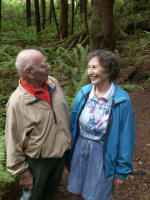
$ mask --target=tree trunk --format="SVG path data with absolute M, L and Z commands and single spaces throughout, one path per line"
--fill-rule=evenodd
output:
M 51 1 L 52 5 L 52 13 L 53 13 L 56 26 L 59 37 L 60 38 L 61 38 L 59 29 L 57 21 L 55 9 L 54 5 L 54 1 L 53 0 Z
M 42 29 L 45 29 L 45 23 L 46 9 L 45 0 L 41 0 L 42 16 Z
M 74 22 L 74 5 L 75 1 L 73 0 L 72 1 L 72 6 L 71 19 L 71 34 L 73 34 Z
M 52 23 L 53 13 L 53 8 L 54 2 L 53 1 L 55 0 L 50 0 L 50 4 L 49 13 L 49 23 L 51 24 Z
M 31 0 L 26 0 L 26 19 L 27 27 L 31 26 Z
M 36 27 L 37 35 L 41 30 L 40 17 L 39 3 L 39 1 L 38 0 L 34 0 L 35 6 L 35 13 L 36 23 Z
M 89 30 L 87 20 L 87 8 L 88 0 L 81 0 L 79 1 L 80 9 L 80 15 L 83 21 L 84 21 L 86 31 L 88 34 Z
M 82 16 L 83 13 L 85 0 L 81 0 L 79 1 L 80 9 L 80 13 Z
M 94 2 L 94 0 L 91 0 L 91 6 L 93 6 Z
M 2 1 L 3 0 L 0 0 L 0 32 L 1 30 L 1 17 L 2 19 L 1 12 L 2 7 L 1 9 Z
M 106 49 L 114 50 L 115 46 L 115 34 L 113 20 L 113 6 L 114 0 L 94 0 L 93 3 L 92 15 L 92 19 L 90 31 L 90 47 L 91 51 L 101 48 Z
M 86 32 L 89 33 L 89 31 L 87 19 L 87 8 L 88 0 L 84 0 L 84 11 L 83 9 L 84 15 L 84 20 L 85 24 Z
M 62 39 L 67 37 L 68 35 L 68 0 L 61 0 L 61 10 L 60 25 L 61 35 Z

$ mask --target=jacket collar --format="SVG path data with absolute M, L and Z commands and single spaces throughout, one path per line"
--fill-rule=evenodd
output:
M 127 100 L 128 98 L 128 96 L 126 92 L 117 85 L 118 84 L 113 83 L 114 85 L 114 104 L 117 104 Z M 89 84 L 81 88 L 81 90 L 85 98 L 87 98 L 87 97 L 89 94 L 93 86 L 92 84 Z
M 20 79 L 19 82 L 19 86 L 18 86 L 20 91 L 22 92 L 22 96 L 23 96 L 24 103 L 28 105 L 38 101 L 41 100 L 39 98 L 34 96 L 25 90 L 22 86 L 20 82 Z M 51 89 L 51 91 L 54 91 L 56 87 L 56 85 L 54 81 L 52 81 L 52 80 L 49 75 L 47 83 L 48 85 Z

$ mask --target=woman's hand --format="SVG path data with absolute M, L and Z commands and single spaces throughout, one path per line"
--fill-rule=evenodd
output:
M 124 180 L 116 177 L 114 179 L 114 185 L 115 189 L 120 189 L 122 186 L 124 182 Z

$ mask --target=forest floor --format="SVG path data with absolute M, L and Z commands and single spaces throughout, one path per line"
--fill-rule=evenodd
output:
M 125 183 L 120 191 L 115 191 L 115 194 L 113 200 L 150 200 L 150 84 L 148 84 L 144 89 L 143 91 L 137 91 L 131 92 L 129 93 L 132 100 L 133 105 L 135 114 L 136 122 L 136 129 L 137 127 L 136 138 L 134 156 L 133 167 L 134 165 L 134 170 L 133 174 L 128 176 Z M 66 188 L 68 178 L 68 174 L 67 170 L 64 170 L 61 183 L 58 190 L 55 200 L 82 200 L 83 198 L 79 195 L 75 195 L 67 191 Z

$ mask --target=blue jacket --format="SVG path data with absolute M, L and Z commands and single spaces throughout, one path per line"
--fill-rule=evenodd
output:
M 134 115 L 130 98 L 128 94 L 118 86 L 115 84 L 114 99 L 113 104 L 108 124 L 105 135 L 104 158 L 104 164 L 105 172 L 106 176 L 113 175 L 121 179 L 125 179 L 126 175 L 132 173 L 132 160 L 135 138 L 135 122 Z M 71 122 L 72 144 L 72 153 L 79 134 L 79 124 L 78 120 L 81 112 L 85 104 L 93 85 L 89 84 L 81 88 L 76 97 L 74 105 L 71 114 Z

